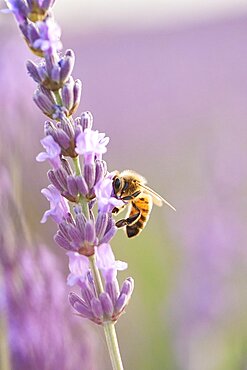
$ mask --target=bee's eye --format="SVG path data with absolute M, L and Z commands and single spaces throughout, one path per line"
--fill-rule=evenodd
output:
M 114 183 L 114 187 L 115 191 L 118 191 L 120 187 L 121 183 L 119 178 L 117 178 L 119 177 L 115 178 Z
M 126 180 L 122 190 L 124 192 L 128 189 L 129 185 L 127 181 Z

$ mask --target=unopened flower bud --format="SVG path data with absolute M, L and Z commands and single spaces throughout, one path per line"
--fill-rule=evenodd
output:
M 53 118 L 53 116 L 56 110 L 56 106 L 55 108 L 54 105 L 48 98 L 48 97 L 39 90 L 35 90 L 37 91 L 34 94 L 33 99 L 36 104 L 44 114 L 51 118 Z
M 84 176 L 89 189 L 91 189 L 93 186 L 95 182 L 95 164 L 85 164 L 84 167 Z
M 106 317 L 107 318 L 111 318 L 113 314 L 114 310 L 113 304 L 110 297 L 108 293 L 104 292 L 102 293 L 101 293 L 99 297 L 101 302 L 102 307 L 104 312 L 104 314 Z
M 65 52 L 65 56 L 61 59 L 60 64 L 61 69 L 60 72 L 60 79 L 61 83 L 63 83 L 67 81 L 71 74 L 74 66 L 75 60 L 75 56 L 73 51 L 72 50 L 68 50 Z
M 101 323 L 103 320 L 103 309 L 101 303 L 101 302 L 98 298 L 94 297 L 93 297 L 91 301 L 91 307 L 93 314 L 97 320 L 98 319 Z
M 83 131 L 87 128 L 91 129 L 93 124 L 93 116 L 91 112 L 87 111 L 81 114 L 81 124 Z

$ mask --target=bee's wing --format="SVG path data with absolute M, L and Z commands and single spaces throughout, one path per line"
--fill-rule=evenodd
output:
M 153 200 L 154 204 L 160 207 L 164 204 L 163 203 L 167 205 L 175 211 L 176 211 L 175 207 L 172 206 L 168 201 L 163 198 L 153 190 L 146 185 L 140 184 L 140 185 L 144 190 L 147 193 L 151 195 Z

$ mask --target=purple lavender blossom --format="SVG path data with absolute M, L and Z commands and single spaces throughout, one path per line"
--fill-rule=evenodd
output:
M 81 289 L 81 297 L 74 293 L 70 293 L 69 300 L 74 309 L 78 312 L 79 315 L 92 321 L 97 324 L 102 325 L 106 321 L 116 321 L 123 314 L 126 307 L 130 299 L 134 286 L 134 282 L 132 278 L 129 278 L 125 280 L 122 287 L 120 291 L 118 285 L 116 278 L 111 284 L 111 289 L 108 283 L 108 291 L 102 292 L 97 296 L 95 288 L 90 282 L 90 274 L 88 274 L 86 280 L 80 283 Z M 117 294 L 110 294 L 114 291 Z M 117 286 L 116 288 L 115 283 Z
M 62 44 L 60 40 L 61 35 L 61 31 L 59 26 L 50 18 L 49 18 L 44 21 L 40 21 L 36 23 L 39 36 L 33 43 L 33 48 L 36 49 L 40 50 L 45 53 L 49 55 L 61 50 L 62 48 Z
M 51 135 L 47 135 L 43 140 L 42 138 L 41 143 L 46 150 L 46 153 L 44 152 L 38 154 L 36 158 L 37 161 L 40 162 L 47 160 L 49 160 L 54 169 L 58 169 L 61 164 L 60 156 L 61 150 L 60 146 L 57 144 Z
M 47 220 L 48 216 L 52 217 L 55 222 L 59 223 L 68 218 L 69 212 L 69 208 L 67 200 L 63 198 L 59 192 L 53 185 L 49 185 L 47 189 L 42 189 L 42 194 L 46 196 L 50 203 L 50 209 L 45 212 L 42 218 L 41 223 L 45 223 Z
M 54 239 L 58 245 L 67 250 L 70 250 L 74 252 L 77 252 L 86 256 L 92 256 L 95 252 L 95 248 L 101 245 L 110 241 L 116 233 L 117 229 L 112 219 L 112 215 L 99 213 L 96 220 L 87 220 L 80 206 L 74 207 L 75 216 L 70 215 L 67 219 L 63 218 L 62 222 L 58 222 L 59 228 L 54 238 Z
M 98 267 L 101 271 L 104 278 L 107 282 L 114 280 L 117 276 L 117 270 L 123 270 L 127 269 L 128 266 L 126 262 L 118 261 L 116 261 L 114 255 L 110 246 L 108 243 L 104 243 L 99 246 L 96 250 L 96 263 Z
M 78 285 L 86 280 L 87 275 L 89 271 L 89 262 L 88 258 L 83 255 L 82 255 L 77 252 L 67 252 L 67 254 L 69 258 L 69 266 L 70 274 L 68 275 L 67 282 L 68 285 L 71 286 L 78 284 Z
M 95 155 L 97 159 L 102 159 L 102 154 L 106 153 L 107 150 L 106 147 L 109 141 L 109 137 L 105 137 L 105 133 L 99 133 L 96 129 L 96 131 L 89 129 L 91 128 L 86 128 L 84 131 L 79 134 L 76 140 L 76 152 L 79 154 L 84 156 L 85 165 L 91 164 L 94 163 L 95 157 Z
M 6 4 L 8 7 L 9 8 L 2 11 L 6 13 L 10 12 L 14 15 L 18 24 L 21 24 L 26 20 L 28 12 L 28 8 L 25 3 L 21 0 L 5 0 Z
M 121 200 L 116 199 L 116 198 L 113 192 L 112 183 L 112 178 L 114 177 L 115 173 L 113 172 L 111 173 L 110 173 L 103 179 L 95 185 L 95 193 L 98 200 L 98 207 L 101 212 L 111 212 L 115 206 L 121 208 L 124 204 L 125 203 Z

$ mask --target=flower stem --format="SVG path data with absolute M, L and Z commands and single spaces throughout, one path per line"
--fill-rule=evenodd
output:
M 114 323 L 111 321 L 106 321 L 103 325 L 108 349 L 110 356 L 111 361 L 113 370 L 124 370 L 121 358 L 116 332 Z M 89 257 L 90 265 L 93 275 L 97 293 L 98 295 L 104 291 L 103 285 L 100 273 L 96 265 L 95 256 L 95 255 Z
M 118 342 L 114 323 L 111 321 L 109 321 L 104 323 L 104 329 L 107 345 L 111 360 L 113 370 L 124 370 L 121 358 Z
M 73 157 L 73 161 L 75 168 L 76 175 L 79 176 L 81 175 L 81 169 L 80 165 L 79 156 L 78 156 L 74 158 Z
M 58 91 L 54 91 L 54 94 L 56 102 L 58 105 L 62 106 L 62 101 L 60 93 Z
M 103 285 L 99 270 L 96 265 L 95 255 L 93 255 L 89 257 L 90 265 L 90 267 L 92 271 L 95 285 L 98 297 L 100 294 L 104 292 L 104 290 Z

